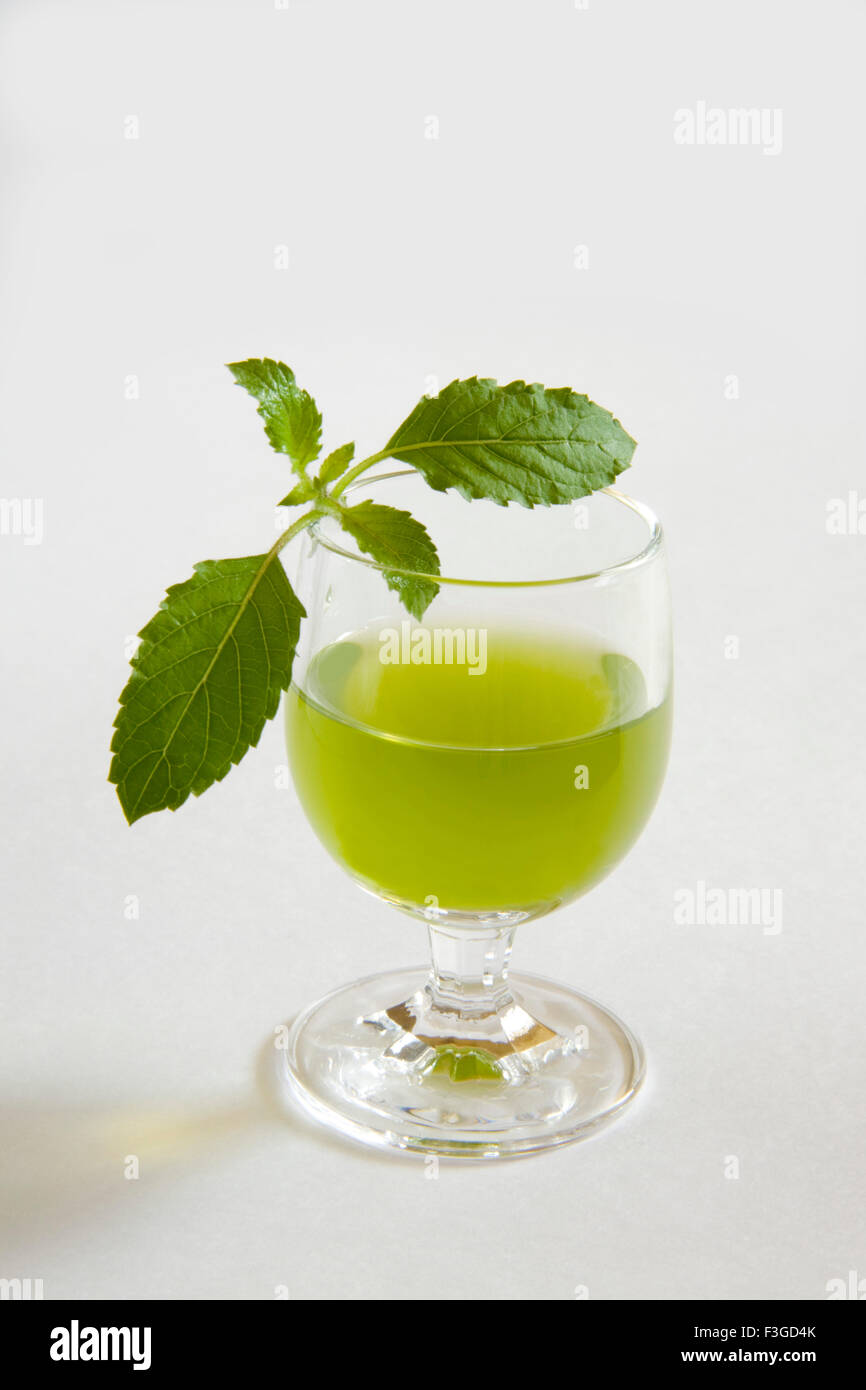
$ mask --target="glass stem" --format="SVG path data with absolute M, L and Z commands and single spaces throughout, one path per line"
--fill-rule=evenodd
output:
M 456 926 L 430 922 L 431 969 L 424 986 L 414 995 L 388 1009 L 378 1020 L 369 1020 L 396 1034 L 384 1057 L 422 1073 L 439 1064 L 468 1068 L 466 1074 L 476 1077 L 518 1079 L 534 1064 L 532 1059 L 552 1049 L 569 1050 L 571 1046 L 542 1021 L 533 1017 L 513 994 L 507 977 L 515 926 Z M 452 1060 L 443 1063 L 443 1053 Z
M 444 1014 L 452 1013 L 466 1020 L 476 1020 L 499 1012 L 514 1003 L 508 983 L 508 969 L 514 938 L 515 927 L 452 928 L 431 923 L 429 929 L 431 969 L 427 990 L 431 1005 Z

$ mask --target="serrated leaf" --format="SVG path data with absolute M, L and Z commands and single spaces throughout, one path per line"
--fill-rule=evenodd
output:
M 294 506 L 302 504 L 310 500 L 316 495 L 316 491 L 311 481 L 303 478 L 286 496 L 277 503 L 278 506 Z
M 270 554 L 198 563 L 190 579 L 169 589 L 158 611 L 140 633 L 141 644 L 132 660 L 133 671 L 121 697 L 111 748 L 114 754 L 110 774 L 129 824 L 152 811 L 178 808 L 191 794 L 198 795 L 221 778 L 257 743 L 265 722 L 276 714 L 281 692 L 288 687 L 304 608 L 293 593 L 278 556 Z
M 326 457 L 318 473 L 318 481 L 323 484 L 331 482 L 342 476 L 354 458 L 355 445 L 352 441 L 335 450 Z
M 289 455 L 297 470 L 302 471 L 320 452 L 322 418 L 312 397 L 296 385 L 294 373 L 284 363 L 265 358 L 227 364 L 236 381 L 259 402 L 257 409 L 264 422 L 267 436 L 274 450 Z
M 441 491 L 453 487 L 468 499 L 487 498 L 503 505 L 512 501 L 528 506 L 565 503 L 608 485 L 628 466 L 636 444 L 610 413 L 567 388 L 552 388 L 516 381 L 500 388 L 494 380 L 474 378 L 450 383 L 435 398 L 424 397 L 386 445 L 388 455 L 414 466 L 434 489 Z
M 418 576 L 439 574 L 439 560 L 437 550 L 425 527 L 407 512 L 367 500 L 353 507 L 339 507 L 341 525 L 354 537 L 360 549 L 386 568 L 383 573 L 389 588 L 399 595 L 404 606 L 410 614 L 420 620 L 440 588 L 434 581 Z

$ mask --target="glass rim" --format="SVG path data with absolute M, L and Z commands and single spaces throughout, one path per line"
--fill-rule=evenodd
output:
M 644 522 L 649 530 L 649 538 L 640 550 L 625 559 L 592 571 L 559 577 L 532 580 L 526 579 L 506 580 L 472 579 L 430 573 L 381 564 L 370 557 L 349 551 L 322 533 L 319 520 L 309 528 L 309 534 L 330 552 L 383 573 L 395 573 L 441 585 L 493 588 L 539 588 L 597 580 L 614 574 L 639 568 L 655 556 L 661 548 L 663 536 L 661 523 L 651 508 L 613 487 L 606 487 L 586 496 L 603 495 L 628 508 Z M 367 485 L 402 477 L 420 477 L 416 469 L 408 468 L 357 478 L 346 490 L 347 494 Z M 335 520 L 326 516 L 320 520 Z

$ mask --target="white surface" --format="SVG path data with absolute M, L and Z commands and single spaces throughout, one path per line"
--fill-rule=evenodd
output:
M 44 543 L 3 535 L 5 920 L 2 971 L 2 1277 L 42 1277 L 47 1297 L 271 1298 L 281 1284 L 297 1299 L 570 1299 L 582 1284 L 593 1298 L 824 1297 L 827 1280 L 866 1268 L 860 1180 L 863 1160 L 863 589 L 866 537 L 826 534 L 827 501 L 864 485 L 862 425 L 863 199 L 858 137 L 864 11 L 854 3 L 545 3 L 234 3 L 5 5 L 0 19 L 5 187 L 1 428 L 5 496 L 44 498 Z M 106 778 L 109 731 L 125 670 L 124 643 L 196 559 L 264 548 L 286 474 L 223 362 L 265 353 L 287 359 L 324 408 L 327 442 L 378 446 L 430 383 L 473 372 L 572 384 L 617 411 L 641 444 L 627 485 L 662 515 L 669 537 L 679 644 L 675 749 L 662 801 L 638 848 L 587 900 L 522 933 L 516 965 L 582 986 L 639 1030 L 649 1051 L 650 1087 L 630 1114 L 594 1141 L 537 1158 L 475 1168 L 376 1156 L 275 1115 L 255 1085 L 275 1025 L 341 981 L 423 957 L 422 930 L 360 894 L 326 857 L 273 768 L 285 760 L 278 724 L 227 781 L 194 804 L 127 829 Z M 783 151 L 675 145 L 672 112 L 698 103 L 783 108 Z M 674 893 L 701 880 L 719 888 L 781 888 L 784 928 L 675 926 Z M 140 400 L 123 398 L 127 374 L 140 377 Z M 276 245 L 289 245 L 290 269 L 273 268 Z M 123 139 L 126 116 L 140 117 L 140 139 Z M 572 267 L 577 244 L 589 246 L 589 269 Z M 140 1179 L 123 1178 L 128 1154 L 140 1157 Z M 727 636 L 740 637 L 740 659 L 724 659 Z M 128 894 L 140 898 L 139 920 L 123 915 Z

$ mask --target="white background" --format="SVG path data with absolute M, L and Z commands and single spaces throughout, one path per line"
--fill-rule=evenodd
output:
M 4 885 L 0 1276 L 41 1278 L 50 1297 L 272 1298 L 277 1285 L 310 1299 L 572 1299 L 579 1284 L 594 1298 L 826 1297 L 827 1280 L 866 1273 L 859 1181 L 863 1164 L 863 536 L 827 533 L 827 504 L 865 485 L 863 459 L 862 5 L 847 2 L 571 0 L 363 0 L 30 4 L 2 4 L 2 496 L 44 499 L 43 543 L 2 534 Z M 669 535 L 678 647 L 676 742 L 662 802 L 637 848 L 602 888 L 521 935 L 516 964 L 584 987 L 632 1022 L 649 1048 L 650 1084 L 629 1115 L 592 1141 L 533 1159 L 425 1172 L 423 1161 L 356 1149 L 274 1111 L 260 1084 L 275 1026 L 339 982 L 423 958 L 423 929 L 363 896 L 328 859 L 274 771 L 285 759 L 278 724 L 228 780 L 179 812 L 126 826 L 106 777 L 111 720 L 126 671 L 124 645 L 196 559 L 266 549 L 287 473 L 222 363 L 255 354 L 286 359 L 323 408 L 327 441 L 376 449 L 431 383 L 473 373 L 573 385 L 614 410 L 640 442 L 627 488 L 661 513 Z M 675 144 L 674 111 L 698 104 L 782 110 L 782 151 Z M 712 887 L 782 889 L 783 930 L 674 924 L 674 894 L 702 880 Z

